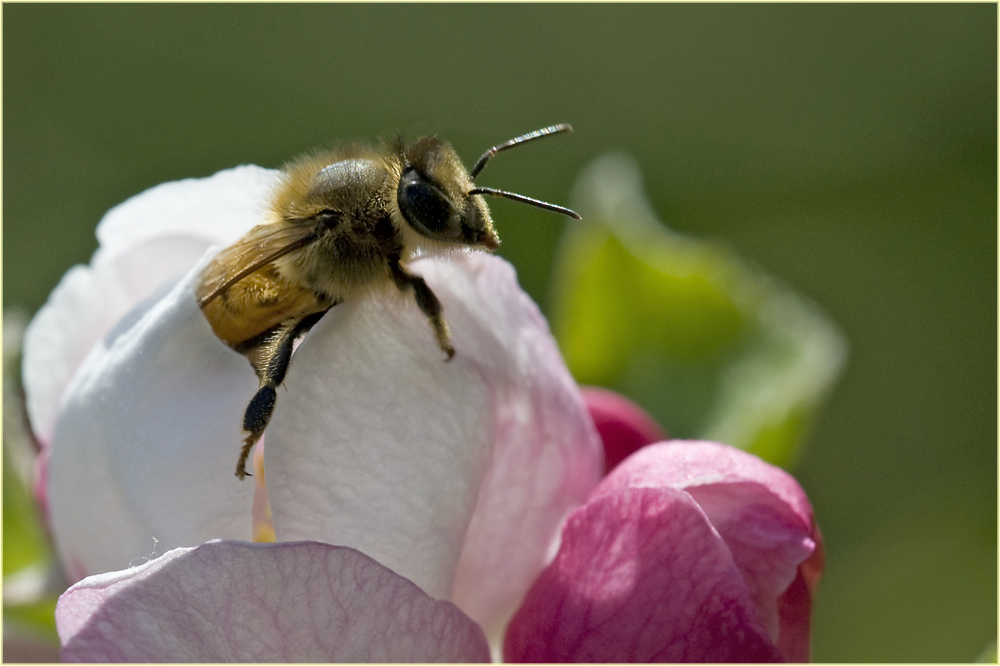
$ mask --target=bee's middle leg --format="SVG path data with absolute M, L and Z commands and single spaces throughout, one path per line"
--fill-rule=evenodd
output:
M 243 428 L 248 434 L 241 449 L 236 469 L 236 476 L 241 480 L 247 476 L 252 476 L 246 469 L 246 462 L 253 447 L 260 438 L 267 426 L 272 415 L 276 401 L 276 388 L 283 382 L 289 366 L 295 340 L 312 328 L 326 312 L 326 310 L 306 316 L 300 321 L 279 325 L 268 337 L 266 359 L 256 368 L 260 381 L 259 388 L 244 411 Z
M 438 299 L 422 277 L 408 273 L 396 262 L 392 262 L 390 266 L 395 283 L 400 290 L 412 287 L 417 305 L 430 322 L 439 346 L 447 355 L 446 361 L 450 361 L 455 356 L 455 350 L 451 343 L 450 331 L 442 313 L 443 309 Z

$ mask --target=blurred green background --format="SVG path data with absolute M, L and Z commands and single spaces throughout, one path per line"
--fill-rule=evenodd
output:
M 846 334 L 851 352 L 844 372 L 794 469 L 813 502 L 827 542 L 827 570 L 815 606 L 813 652 L 816 661 L 967 661 L 997 637 L 997 8 L 995 4 L 847 5 L 3 5 L 3 290 L 4 306 L 35 312 L 70 265 L 87 261 L 96 247 L 93 227 L 108 208 L 152 185 L 247 163 L 276 166 L 300 152 L 335 140 L 439 134 L 452 142 L 468 164 L 492 144 L 553 122 L 572 122 L 577 132 L 505 154 L 491 163 L 478 182 L 566 204 L 575 179 L 592 158 L 621 149 L 638 159 L 653 206 L 671 229 L 718 240 L 819 303 Z M 523 286 L 547 312 L 552 261 L 565 219 L 499 200 L 492 205 L 506 257 L 516 265 Z

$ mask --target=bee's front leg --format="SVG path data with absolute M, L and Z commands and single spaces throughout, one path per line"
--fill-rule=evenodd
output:
M 408 273 L 399 265 L 398 261 L 391 261 L 390 268 L 395 283 L 401 291 L 412 287 L 418 307 L 429 319 L 439 346 L 446 355 L 446 361 L 450 361 L 455 356 L 455 350 L 451 343 L 451 338 L 449 328 L 442 314 L 442 307 L 439 300 L 426 283 L 422 277 Z
M 246 408 L 243 421 L 243 428 L 248 434 L 240 451 L 235 474 L 241 480 L 252 475 L 246 471 L 246 462 L 253 447 L 262 435 L 268 424 L 273 412 L 276 401 L 276 389 L 283 381 L 289 366 L 295 341 L 309 330 L 325 314 L 326 310 L 311 314 L 297 321 L 286 322 L 277 326 L 263 338 L 264 348 L 255 355 L 262 360 L 255 368 L 260 379 L 259 388 Z

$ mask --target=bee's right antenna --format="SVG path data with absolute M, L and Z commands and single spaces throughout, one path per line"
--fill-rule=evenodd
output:
M 572 127 L 568 124 L 558 124 L 530 132 L 493 147 L 486 151 L 477 161 L 470 172 L 470 179 L 474 179 L 492 156 L 499 152 L 523 143 L 553 134 L 572 131 Z M 582 219 L 579 215 L 570 209 L 519 194 L 487 187 L 476 187 L 470 191 L 470 194 L 485 194 L 507 198 L 568 216 L 575 219 Z
M 567 124 L 558 124 L 524 134 L 499 145 L 493 147 L 486 151 L 478 160 L 470 172 L 470 179 L 474 180 L 476 176 L 484 167 L 489 159 L 494 155 L 499 152 L 528 141 L 534 140 L 548 135 L 572 131 L 571 125 Z

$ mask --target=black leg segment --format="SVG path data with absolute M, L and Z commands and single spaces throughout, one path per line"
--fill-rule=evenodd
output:
M 295 341 L 315 325 L 326 311 L 322 311 L 307 316 L 297 322 L 290 322 L 282 326 L 265 342 L 269 348 L 264 353 L 262 362 L 256 369 L 261 382 L 259 388 L 246 408 L 243 421 L 243 428 L 248 434 L 241 449 L 236 469 L 236 476 L 241 480 L 247 476 L 252 476 L 246 469 L 246 462 L 253 447 L 260 438 L 270 421 L 276 401 L 276 387 L 283 382 L 289 366 Z
M 408 273 L 399 265 L 398 261 L 391 261 L 390 266 L 395 284 L 401 290 L 412 288 L 417 305 L 430 322 L 434 331 L 439 346 L 447 355 L 446 361 L 450 361 L 454 357 L 455 353 L 447 323 L 442 314 L 443 309 L 438 299 L 422 277 Z

